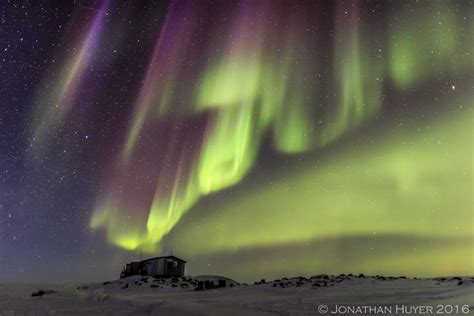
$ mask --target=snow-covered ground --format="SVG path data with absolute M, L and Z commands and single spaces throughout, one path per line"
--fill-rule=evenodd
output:
M 263 282 L 250 285 L 240 284 L 229 279 L 212 276 L 191 277 L 170 279 L 156 279 L 149 277 L 135 276 L 109 282 L 89 284 L 61 285 L 53 284 L 31 285 L 6 284 L 0 285 L 0 315 L 205 315 L 322 315 L 327 307 L 328 314 L 351 315 L 387 315 L 391 309 L 393 315 L 474 315 L 474 277 L 427 279 L 414 279 L 350 275 L 330 276 L 320 275 L 309 278 L 300 277 Z M 196 291 L 195 288 L 212 287 L 211 281 L 217 286 L 220 280 L 225 280 L 226 287 Z

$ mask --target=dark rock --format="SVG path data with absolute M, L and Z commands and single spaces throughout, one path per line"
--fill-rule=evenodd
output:
M 313 279 L 323 279 L 328 280 L 329 278 L 329 276 L 325 274 L 318 274 L 320 275 L 315 275 L 310 278 Z
M 34 292 L 30 295 L 33 297 L 38 296 L 42 296 L 46 293 L 44 292 L 46 291 L 40 290 L 36 292 Z
M 88 286 L 80 286 L 75 289 L 79 290 L 84 290 L 88 289 Z
M 260 281 L 255 281 L 254 284 L 255 285 L 265 284 L 266 283 L 265 279 L 261 279 Z
M 170 285 L 173 287 L 177 287 L 178 285 L 174 283 Z
M 103 285 L 106 285 L 112 283 L 109 281 L 105 281 L 107 282 L 103 282 Z
M 126 289 L 129 288 L 129 283 L 126 283 L 122 288 L 122 289 Z
M 399 276 L 399 279 L 407 279 L 407 277 L 405 276 Z
M 459 281 L 457 284 L 458 286 L 463 284 L 463 281 Z
M 365 275 L 364 274 L 360 274 L 359 273 L 358 278 L 365 278 Z
M 283 288 L 285 288 L 285 284 L 282 282 L 280 282 L 279 285 Z
M 212 282 L 209 280 L 205 280 L 204 283 L 204 287 L 206 290 L 214 288 L 213 287 L 213 282 Z
M 221 288 L 226 287 L 226 280 L 221 280 L 223 279 L 219 280 L 218 281 L 218 287 Z
M 197 291 L 201 291 L 205 289 L 204 287 L 204 283 L 203 281 L 199 281 L 197 287 L 196 286 L 194 290 Z
M 316 287 L 320 287 L 322 286 L 318 283 L 315 283 L 311 286 Z
M 153 284 L 149 287 L 154 288 L 158 288 L 162 286 L 154 284 Z

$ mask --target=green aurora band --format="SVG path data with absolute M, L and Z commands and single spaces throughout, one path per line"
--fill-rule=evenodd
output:
M 338 236 L 365 235 L 375 233 L 385 235 L 394 234 L 426 236 L 473 237 L 472 206 L 473 187 L 472 182 L 472 152 L 465 149 L 473 146 L 472 130 L 473 114 L 471 110 L 472 100 L 459 103 L 470 109 L 442 120 L 435 120 L 422 129 L 411 126 L 377 137 L 367 137 L 357 145 L 349 146 L 333 154 L 331 158 L 318 163 L 309 158 L 307 164 L 295 170 L 288 170 L 276 175 L 266 175 L 271 184 L 247 193 L 244 199 L 226 200 L 220 203 L 218 198 L 215 206 L 208 216 L 193 218 L 192 225 L 200 229 L 189 229 L 182 227 L 168 241 L 174 249 L 185 249 L 190 255 L 241 250 L 250 247 L 268 246 Z M 216 233 L 214 227 L 225 227 L 218 234 L 219 238 L 211 238 Z M 469 255 L 472 245 L 465 243 L 464 247 Z M 196 212 L 205 212 L 198 207 Z
M 190 258 L 199 257 L 228 256 L 229 265 L 235 264 L 240 253 L 254 255 L 253 263 L 239 262 L 240 268 L 232 272 L 234 277 L 247 279 L 249 269 L 261 268 L 262 277 L 276 277 L 294 272 L 292 268 L 306 274 L 314 273 L 316 268 L 320 271 L 344 273 L 355 271 L 366 273 L 396 273 L 423 276 L 463 273 L 467 275 L 474 273 L 472 202 L 474 194 L 472 152 L 473 145 L 472 128 L 473 119 L 472 100 L 456 100 L 463 109 L 457 114 L 446 113 L 446 118 L 428 120 L 422 130 L 413 124 L 378 136 L 366 137 L 357 145 L 348 146 L 323 160 L 307 158 L 307 165 L 274 174 L 268 169 L 262 176 L 269 183 L 246 193 L 244 198 L 229 199 L 219 196 L 196 207 L 195 212 L 204 214 L 182 224 L 165 239 L 167 249 L 181 249 Z M 212 270 L 204 266 L 195 269 L 205 273 L 224 273 L 228 266 L 224 264 Z M 287 253 L 278 255 L 278 247 L 283 247 Z M 364 241 L 365 247 L 358 244 L 358 240 Z M 379 250 L 373 252 L 367 250 L 375 247 Z
M 129 220 L 137 205 L 127 201 L 120 185 L 111 181 L 110 191 L 99 199 L 90 223 L 92 228 L 106 227 L 108 242 L 126 249 L 156 253 L 164 244 L 192 256 L 205 255 L 322 239 L 334 236 L 355 236 L 399 234 L 426 237 L 463 237 L 465 241 L 450 252 L 450 261 L 463 260 L 472 252 L 472 149 L 472 103 L 463 100 L 465 113 L 435 120 L 431 128 L 418 130 L 414 127 L 386 132 L 384 138 L 340 151 L 334 159 L 317 166 L 310 161 L 298 172 L 279 170 L 272 183 L 231 201 L 214 206 L 210 215 L 194 217 L 192 223 L 179 223 L 193 206 L 196 212 L 202 211 L 200 201 L 241 183 L 256 164 L 262 142 L 270 136 L 276 151 L 293 156 L 324 149 L 359 128 L 381 113 L 384 100 L 383 82 L 390 81 L 403 93 L 403 88 L 420 86 L 438 71 L 453 74 L 465 67 L 472 68 L 472 42 L 461 43 L 454 34 L 462 31 L 462 23 L 445 13 L 450 6 L 447 0 L 432 6 L 437 13 L 420 13 L 425 7 L 417 7 L 415 12 L 400 8 L 393 20 L 392 34 L 387 41 L 387 61 L 383 56 L 384 45 L 374 46 L 371 37 L 381 37 L 381 31 L 361 18 L 356 10 L 345 16 L 350 1 L 338 6 L 336 17 L 342 21 L 336 29 L 332 74 L 322 83 L 312 83 L 314 75 L 325 66 L 319 57 L 323 55 L 315 41 L 305 45 L 306 22 L 300 12 L 289 18 L 289 25 L 278 43 L 265 43 L 260 38 L 271 38 L 271 26 L 258 22 L 252 12 L 240 11 L 230 29 L 232 43 L 211 58 L 195 81 L 187 100 L 193 107 L 175 110 L 186 118 L 209 113 L 201 144 L 195 153 L 179 149 L 169 158 L 174 162 L 158 166 L 163 170 L 150 203 L 139 207 L 146 210 L 140 220 Z M 140 151 L 137 143 L 150 127 L 158 125 L 170 117 L 171 107 L 180 97 L 165 90 L 180 80 L 177 75 L 169 76 L 169 81 L 149 72 L 145 86 L 150 92 L 156 83 L 154 95 L 142 91 L 136 105 L 135 119 L 131 122 L 123 152 L 115 167 L 122 173 L 130 173 Z M 467 55 L 462 48 L 463 44 L 469 46 Z M 209 48 L 211 56 L 218 43 Z M 275 56 L 268 52 L 276 49 L 279 53 Z M 417 255 L 429 257 L 429 252 Z M 186 47 L 179 44 L 179 52 Z

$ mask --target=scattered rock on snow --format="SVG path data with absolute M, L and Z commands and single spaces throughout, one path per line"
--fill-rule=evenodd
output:
M 34 297 L 46 295 L 49 295 L 57 293 L 57 291 L 51 290 L 39 290 L 37 291 L 32 293 L 31 296 Z

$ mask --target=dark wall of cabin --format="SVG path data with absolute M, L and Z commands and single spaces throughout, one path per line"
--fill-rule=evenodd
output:
M 142 266 L 142 262 L 132 262 L 131 265 L 131 275 L 138 275 L 140 270 Z
M 174 262 L 166 262 L 165 270 L 165 274 L 175 276 L 182 276 L 184 275 L 184 271 L 185 263 L 184 263 L 180 261 L 176 261 Z
M 144 275 L 148 274 L 156 277 L 161 276 L 184 276 L 185 270 L 185 262 L 180 261 L 166 258 L 158 258 L 151 261 L 147 260 L 139 262 L 132 262 L 126 265 L 124 269 L 121 274 L 121 278 L 124 277 L 134 275 Z

